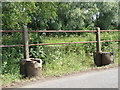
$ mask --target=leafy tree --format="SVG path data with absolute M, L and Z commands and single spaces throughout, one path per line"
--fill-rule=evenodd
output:
M 58 3 L 58 9 L 57 13 L 58 17 L 55 21 L 57 22 L 50 23 L 50 27 L 54 29 L 60 29 L 64 30 L 68 29 L 66 30 L 72 29 L 74 30 L 87 28 L 91 29 L 90 27 L 94 28 L 92 27 L 94 27 L 94 22 L 93 15 L 97 13 L 96 12 L 99 10 L 96 8 L 96 4 L 94 3 L 82 3 L 84 2 L 76 3 L 69 3 L 71 2 L 64 3 L 60 2 L 62 3 Z
M 118 4 L 118 30 L 120 30 L 120 1 Z
M 28 14 L 29 13 L 30 13 L 34 12 L 35 4 L 34 2 L 30 3 L 32 2 L 18 2 L 20 3 L 16 2 L 10 2 L 12 3 L 8 2 L 3 2 L 2 5 L 2 14 L 3 14 L 2 18 L 2 22 L 3 26 L 2 25 L 3 30 L 7 30 L 5 29 L 9 30 L 16 29 L 21 29 L 23 26 L 28 24 L 31 20 L 31 19 Z
M 71 29 L 75 30 L 80 29 L 92 29 L 96 26 L 98 26 L 102 29 L 113 29 L 117 26 L 118 20 L 118 13 L 116 13 L 118 10 L 118 3 L 102 2 L 97 3 L 93 2 L 90 3 L 86 2 L 64 2 L 18 2 L 6 2 L 2 3 L 2 14 L 3 14 L 2 18 L 3 28 L 4 30 L 21 29 L 24 25 L 28 25 L 29 28 L 34 29 L 38 29 L 47 30 L 51 29 L 62 30 L 67 30 Z
M 118 3 L 106 2 L 100 2 L 96 4 L 98 5 L 97 6 L 99 10 L 99 15 L 97 16 L 96 25 L 97 26 L 98 26 L 102 29 L 114 29 L 114 27 L 116 27 L 118 20 L 118 12 L 117 14 L 118 9 L 117 6 L 118 8 Z
M 57 4 L 54 2 L 37 2 L 35 3 L 36 9 L 35 7 L 35 12 L 29 14 L 29 15 L 31 18 L 32 22 L 28 24 L 29 27 L 33 29 L 40 29 L 44 30 L 44 29 L 48 28 L 48 22 L 56 22 L 53 20 L 55 20 L 57 16 L 56 12 L 57 8 Z

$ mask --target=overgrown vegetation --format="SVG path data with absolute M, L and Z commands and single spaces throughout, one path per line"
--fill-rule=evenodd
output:
M 3 30 L 21 30 L 25 24 L 26 25 L 27 25 L 29 30 L 81 30 L 95 30 L 95 27 L 99 26 L 102 29 L 119 29 L 118 25 L 120 25 L 119 21 L 118 20 L 118 8 L 118 4 L 117 2 L 113 3 L 105 3 L 101 2 L 99 3 L 95 2 L 89 3 L 81 2 L 77 3 L 69 2 L 64 3 L 60 2 L 19 2 L 21 3 L 15 2 L 6 2 L 2 3 L 2 24 Z M 96 46 L 95 43 L 89 43 L 87 44 L 72 44 L 60 45 L 38 46 L 30 46 L 30 57 L 34 58 L 41 58 L 43 61 L 43 71 L 42 75 L 44 76 L 48 76 L 52 75 L 59 76 L 63 74 L 69 73 L 73 72 L 87 69 L 93 67 L 95 67 L 93 60 L 93 52 L 97 51 L 96 50 Z M 1 75 L 3 82 L 4 85 L 8 84 L 21 78 L 21 76 L 19 73 L 19 62 L 23 57 L 23 47 L 4 47 L 6 48 L 2 48 L 2 53 L 0 53 L 0 55 L 2 58 L 2 75 Z M 93 33 L 29 33 L 29 42 L 30 44 L 41 43 L 57 43 L 70 42 L 91 41 L 95 41 L 95 34 Z M 22 44 L 22 34 L 20 33 L 3 33 L 0 42 L 2 41 L 2 45 L 11 45 Z M 109 52 L 113 52 L 114 54 L 115 63 L 118 63 L 118 42 L 105 42 L 101 45 L 102 47 L 102 51 Z M 101 32 L 101 40 L 117 40 L 118 38 L 118 32 L 108 33 L 103 32 L 102 34 Z
M 49 76 L 51 75 L 60 76 L 63 74 L 69 73 L 82 70 L 85 70 L 92 67 L 95 67 L 94 63 L 93 54 L 96 50 L 96 44 L 94 43 L 90 43 L 86 44 L 77 44 L 59 45 L 41 46 L 30 46 L 30 57 L 35 58 L 41 58 L 43 61 L 43 76 Z M 19 68 L 19 62 L 23 57 L 23 48 L 21 47 L 6 47 L 8 48 L 3 48 L 2 52 L 3 54 L 2 56 L 4 61 L 3 64 L 2 68 L 3 70 L 3 74 L 2 76 L 4 84 L 9 83 L 16 80 L 20 79 Z M 39 36 L 39 34 L 33 35 L 31 35 L 36 33 L 30 33 L 29 35 L 31 36 L 29 44 L 30 43 L 40 43 L 38 42 L 47 43 L 66 42 L 72 42 L 87 41 L 91 41 L 95 40 L 95 34 L 91 33 L 86 33 L 85 37 L 84 34 L 82 35 L 75 34 L 71 35 L 64 36 L 62 35 L 57 35 L 53 34 L 56 36 Z M 109 52 L 113 52 L 114 54 L 115 63 L 118 63 L 118 46 L 117 42 L 104 42 L 106 43 L 102 43 L 102 51 Z M 114 33 L 110 33 L 111 34 L 109 40 L 117 39 L 116 36 L 118 34 Z M 109 33 L 103 33 L 102 35 L 101 33 L 101 40 L 107 40 L 109 39 L 104 37 Z M 11 35 L 11 37 L 9 36 L 10 41 L 8 42 L 11 43 L 16 42 L 13 38 Z M 3 37 L 3 41 L 5 40 L 7 36 Z M 14 35 L 16 36 L 16 34 L 12 35 L 15 36 Z

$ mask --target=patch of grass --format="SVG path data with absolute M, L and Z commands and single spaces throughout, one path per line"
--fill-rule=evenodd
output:
M 2 85 L 7 85 L 11 83 L 20 79 L 21 75 L 17 74 L 19 73 L 14 74 L 6 73 L 8 74 L 1 75 L 2 83 Z
M 73 35 L 67 36 L 62 36 L 64 35 L 58 36 L 57 35 L 53 36 L 41 37 L 43 38 L 43 42 L 46 43 L 56 43 L 69 42 L 75 42 L 88 41 L 88 37 L 90 40 L 91 37 L 91 41 L 92 40 L 95 40 L 95 36 L 93 33 L 92 39 L 91 36 L 90 35 L 92 34 L 87 34 L 86 36 L 74 34 Z

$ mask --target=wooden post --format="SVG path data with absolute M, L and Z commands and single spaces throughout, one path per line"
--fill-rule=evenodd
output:
M 96 39 L 97 43 L 96 44 L 97 52 L 101 52 L 100 39 L 100 29 L 101 28 L 97 27 Z
M 24 47 L 24 59 L 29 59 L 29 50 L 28 37 L 28 31 L 27 26 L 24 26 L 23 35 Z

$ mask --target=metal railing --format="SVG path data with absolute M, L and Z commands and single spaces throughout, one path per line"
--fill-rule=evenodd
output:
M 65 30 L 67 31 L 61 30 L 58 31 L 54 30 L 44 30 L 46 31 L 40 30 L 34 30 L 30 31 L 27 32 L 31 32 L 39 32 L 37 33 L 42 32 L 47 32 L 45 33 L 49 32 L 50 33 L 57 32 L 61 33 L 59 32 L 67 32 L 65 33 L 73 32 L 77 32 L 75 33 L 80 32 L 84 32 L 93 33 L 91 32 L 95 33 L 98 31 L 94 30 L 75 30 L 77 31 L 71 30 Z M 73 44 L 86 43 L 95 43 L 98 41 L 85 41 L 83 42 L 73 42 L 59 43 L 46 43 L 34 44 L 30 44 L 27 46 L 32 46 L 45 45 L 56 45 L 69 44 Z M 0 32 L 4 33 L 8 33 L 11 32 L 11 33 L 15 32 L 19 32 L 23 33 L 25 31 L 23 30 L 0 30 Z M 19 44 L 21 45 L 0 45 L 0 47 L 17 47 L 24 46 L 24 44 Z M 119 32 L 120 30 L 100 30 L 100 32 Z M 120 40 L 106 40 L 104 41 L 99 41 L 102 42 L 119 42 Z
M 119 30 L 100 30 L 100 29 L 98 26 L 96 30 L 88 30 L 90 31 L 86 30 L 75 30 L 77 31 L 69 30 L 63 31 L 49 30 L 45 31 L 41 30 L 37 31 L 39 30 L 35 31 L 36 30 L 32 31 L 28 31 L 27 26 L 24 26 L 24 29 L 20 31 L 16 30 L 7 30 L 3 31 L 5 30 L 0 30 L 0 32 L 6 33 L 4 32 L 8 33 L 9 32 L 22 32 L 23 34 L 23 44 L 21 45 L 0 45 L 0 47 L 19 47 L 17 46 L 21 47 L 19 46 L 24 46 L 24 59 L 29 59 L 29 46 L 33 46 L 44 45 L 59 45 L 68 44 L 72 44 L 87 43 L 96 43 L 96 46 L 97 52 L 101 52 L 101 49 L 100 42 L 111 42 L 118 41 L 116 42 L 120 41 L 120 40 L 112 40 L 100 41 L 100 32 L 119 32 Z M 45 33 L 49 32 L 53 33 L 51 32 L 60 32 L 58 33 L 63 32 L 67 32 L 65 33 L 73 32 L 77 32 L 75 33 L 80 32 L 87 32 L 91 33 L 92 32 L 96 33 L 96 41 L 91 41 L 77 42 L 73 42 L 59 43 L 46 43 L 34 44 L 30 44 L 28 43 L 29 39 L 28 36 L 28 32 L 47 32 Z

